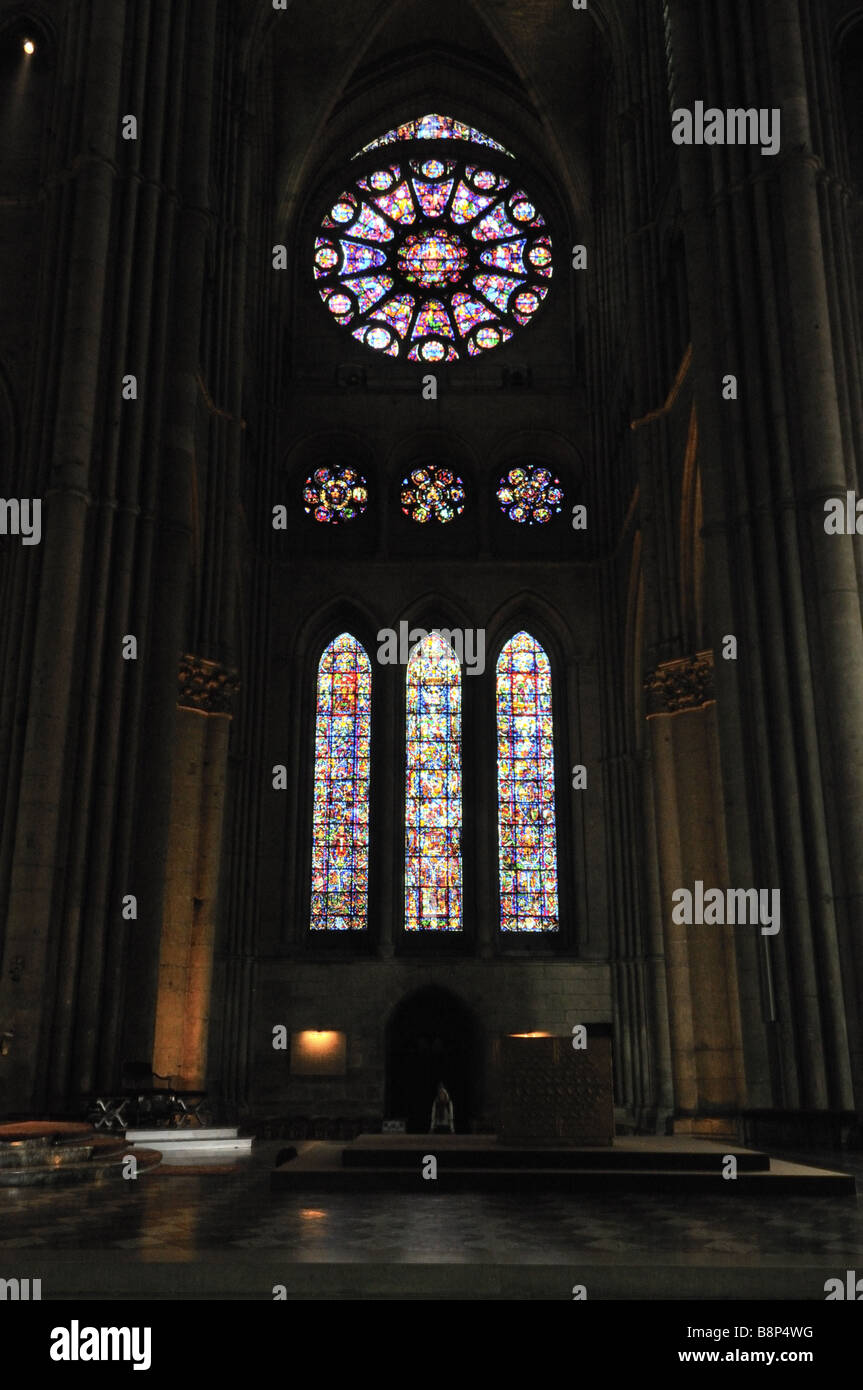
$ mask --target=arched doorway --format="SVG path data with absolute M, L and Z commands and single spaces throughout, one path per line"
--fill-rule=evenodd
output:
M 386 1109 L 388 1118 L 405 1119 L 408 1133 L 428 1133 L 432 1103 L 438 1082 L 443 1081 L 452 1096 L 456 1132 L 470 1132 L 478 1101 L 477 1071 L 479 1062 L 479 1041 L 474 1015 L 455 995 L 440 987 L 430 986 L 411 994 L 393 1009 L 386 1031 Z

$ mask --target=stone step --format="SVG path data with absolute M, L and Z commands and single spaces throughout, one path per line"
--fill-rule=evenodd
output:
M 353 1168 L 386 1168 L 418 1170 L 426 1154 L 435 1154 L 439 1169 L 491 1169 L 640 1171 L 699 1171 L 711 1174 L 721 1172 L 727 1155 L 735 1156 L 738 1171 L 756 1172 L 769 1170 L 770 1158 L 766 1153 L 741 1148 L 735 1145 L 709 1147 L 698 1142 L 677 1150 L 636 1146 L 574 1148 L 562 1146 L 505 1145 L 461 1136 L 434 1135 L 425 1137 L 399 1136 L 396 1142 L 375 1142 L 374 1136 L 363 1136 L 342 1149 L 342 1165 Z
M 50 1160 L 42 1165 L 31 1165 L 0 1169 L 0 1187 L 38 1186 L 96 1181 L 120 1171 L 123 1160 L 130 1155 L 130 1146 L 119 1140 L 103 1139 L 94 1140 L 93 1151 L 87 1159 L 58 1163 Z M 161 1155 L 158 1151 L 141 1148 L 134 1151 L 138 1175 L 158 1166 L 161 1161 Z
M 219 1140 L 237 1140 L 240 1132 L 237 1128 L 224 1128 L 195 1126 L 187 1128 L 166 1128 L 126 1129 L 125 1134 L 127 1142 L 150 1144 L 155 1147 L 164 1147 L 170 1144 L 175 1145 L 190 1143 L 198 1144 L 203 1141 L 209 1142 Z
M 236 1157 L 251 1153 L 253 1142 L 252 1136 L 240 1137 L 236 1130 L 208 1130 L 203 1128 L 191 1131 L 154 1130 L 150 1131 L 127 1131 L 126 1140 L 136 1145 L 140 1142 L 161 1152 L 165 1162 L 170 1164 L 193 1163 L 221 1157 Z
M 449 1192 L 454 1191 L 512 1191 L 537 1193 L 648 1192 L 683 1196 L 689 1194 L 758 1195 L 759 1200 L 792 1195 L 821 1196 L 856 1195 L 856 1180 L 851 1174 L 768 1158 L 766 1167 L 747 1168 L 738 1162 L 736 1179 L 722 1177 L 722 1167 L 706 1167 L 703 1153 L 676 1138 L 642 1146 L 656 1153 L 651 1164 L 633 1162 L 633 1149 L 639 1150 L 638 1140 L 625 1155 L 629 1164 L 609 1161 L 615 1150 L 592 1150 L 590 1163 L 579 1166 L 518 1166 L 518 1155 L 504 1151 L 510 1165 L 478 1162 L 477 1153 L 487 1158 L 495 1146 L 493 1138 L 469 1144 L 461 1151 L 473 1154 L 470 1162 L 460 1164 L 458 1150 L 445 1154 L 447 1142 L 459 1136 L 430 1136 L 427 1145 L 407 1148 L 401 1138 L 401 1148 L 414 1156 L 414 1166 L 385 1164 L 366 1166 L 344 1161 L 344 1146 L 334 1142 L 310 1141 L 299 1144 L 296 1156 L 280 1164 L 271 1175 L 271 1190 L 316 1193 L 339 1191 Z M 437 1160 L 437 1179 L 423 1178 L 424 1158 L 432 1154 Z M 371 1156 L 376 1148 L 354 1141 Z M 691 1162 L 681 1165 L 680 1154 L 685 1153 Z M 721 1155 L 723 1146 L 713 1146 Z M 738 1160 L 745 1151 L 734 1153 Z

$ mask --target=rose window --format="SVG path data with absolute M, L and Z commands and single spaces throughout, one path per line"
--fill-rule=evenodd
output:
M 488 157 L 488 149 L 478 148 L 464 159 L 429 157 L 398 159 L 369 169 L 335 199 L 323 218 L 314 247 L 314 274 L 321 299 L 335 321 L 371 350 L 419 363 L 449 362 L 488 351 L 509 341 L 519 329 L 529 324 L 547 296 L 553 268 L 552 244 L 545 219 L 519 179 L 477 161 Z M 393 140 L 409 139 L 416 150 L 417 138 L 406 125 L 404 136 L 391 133 Z M 474 134 L 465 126 L 456 138 L 474 142 Z M 428 151 L 430 126 L 426 126 L 421 141 Z
M 497 497 L 502 510 L 511 520 L 524 524 L 544 524 L 562 510 L 564 493 L 559 479 L 547 469 L 540 466 L 520 466 L 512 469 L 500 481 L 497 491 Z

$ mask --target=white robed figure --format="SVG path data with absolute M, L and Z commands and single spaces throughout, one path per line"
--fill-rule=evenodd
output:
M 430 1133 L 454 1133 L 454 1111 L 452 1101 L 443 1083 L 439 1082 L 436 1096 L 433 1102 L 431 1113 Z

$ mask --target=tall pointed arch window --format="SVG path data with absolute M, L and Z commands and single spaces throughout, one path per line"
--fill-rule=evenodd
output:
M 540 643 L 524 630 L 509 639 L 501 652 L 496 667 L 498 758 L 498 811 L 501 930 L 513 932 L 558 931 L 559 925 L 550 661 Z
M 342 633 L 324 650 L 317 672 L 311 912 L 311 930 L 359 931 L 366 930 L 368 899 L 371 664 L 362 644 L 349 633 Z
M 407 931 L 458 931 L 462 929 L 462 871 L 461 848 L 462 804 L 461 739 L 461 676 L 459 663 L 449 643 L 437 632 L 430 632 L 414 648 L 407 662 L 406 796 L 405 887 Z

